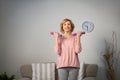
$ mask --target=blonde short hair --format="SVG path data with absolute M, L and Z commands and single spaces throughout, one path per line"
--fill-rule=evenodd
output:
M 66 18 L 64 19 L 63 20 L 60 25 L 60 30 L 63 34 L 64 33 L 63 26 L 64 23 L 68 21 L 70 22 L 71 26 L 71 32 L 73 32 L 74 28 L 75 27 L 73 22 L 71 22 L 73 21 L 67 18 Z

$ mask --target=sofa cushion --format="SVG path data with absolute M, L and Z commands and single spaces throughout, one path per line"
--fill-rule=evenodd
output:
M 96 78 L 94 77 L 87 77 L 83 79 L 81 80 L 96 80 Z
M 55 63 L 53 62 L 45 62 L 47 63 L 43 62 L 45 63 L 32 63 L 32 72 L 33 70 L 32 75 L 32 80 L 55 80 Z
M 29 78 L 19 78 L 21 79 L 17 79 L 20 80 L 33 80 Z
M 97 64 L 85 64 L 84 75 L 84 77 L 96 77 L 98 68 Z
M 22 65 L 20 68 L 21 76 L 25 78 L 25 77 L 28 78 L 32 79 L 32 65 L 30 64 L 25 64 L 27 65 Z

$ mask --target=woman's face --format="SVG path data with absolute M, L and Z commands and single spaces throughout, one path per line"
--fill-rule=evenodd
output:
M 71 32 L 71 25 L 70 21 L 65 21 L 67 22 L 63 23 L 63 28 L 64 32 Z

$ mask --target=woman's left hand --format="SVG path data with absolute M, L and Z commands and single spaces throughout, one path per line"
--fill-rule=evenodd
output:
M 82 31 L 78 31 L 77 33 L 77 37 L 80 37 L 82 35 Z

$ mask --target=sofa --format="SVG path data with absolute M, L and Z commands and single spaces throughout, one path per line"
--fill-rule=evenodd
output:
M 84 63 L 82 64 L 81 65 L 80 71 L 79 75 L 78 80 L 96 80 L 96 78 L 98 70 L 98 65 L 96 64 L 86 64 Z M 32 80 L 32 74 L 33 70 L 32 69 L 32 65 L 30 64 L 24 64 L 26 65 L 21 65 L 20 70 L 21 78 L 18 80 Z M 56 68 L 55 69 L 55 76 L 54 80 L 58 80 L 58 76 Z

